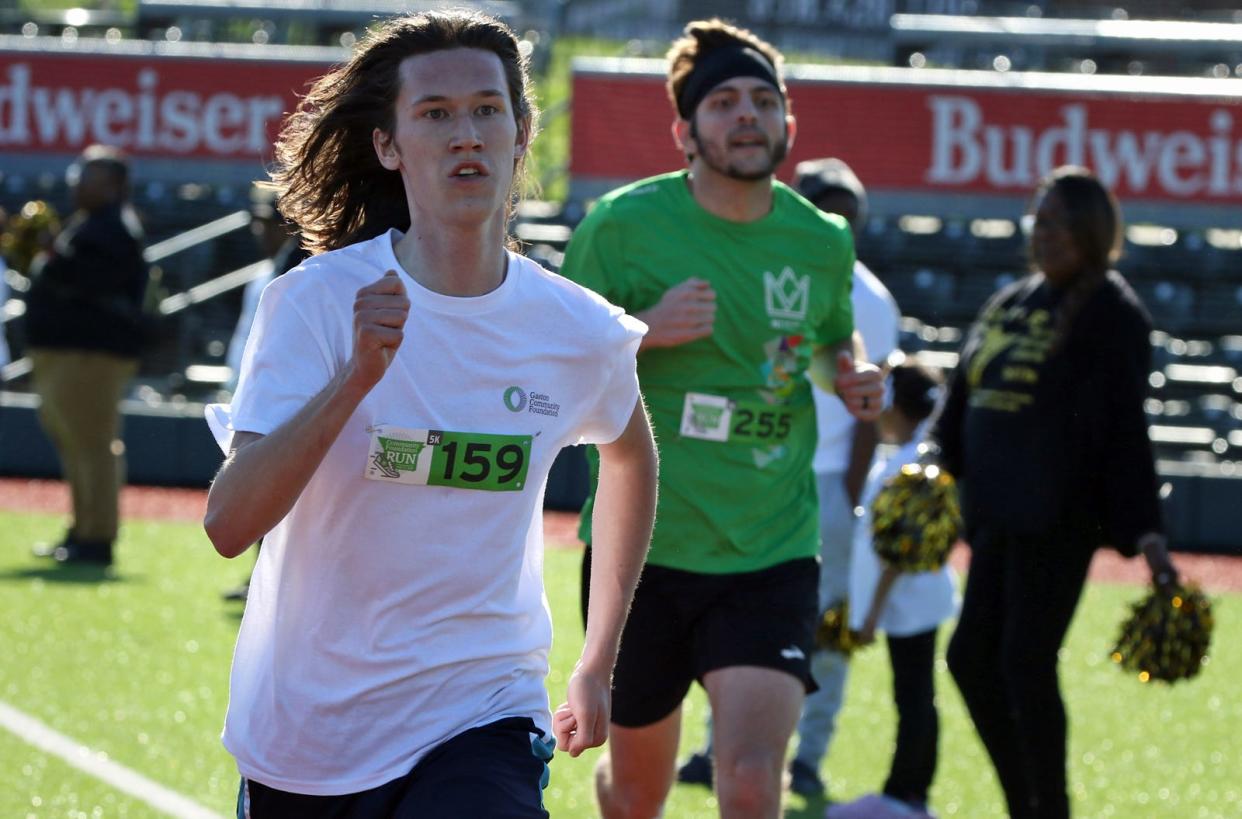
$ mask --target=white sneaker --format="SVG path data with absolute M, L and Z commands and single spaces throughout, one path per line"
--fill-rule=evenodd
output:
M 882 794 L 870 794 L 852 802 L 830 805 L 825 812 L 825 819 L 935 819 L 934 815 L 928 811 Z

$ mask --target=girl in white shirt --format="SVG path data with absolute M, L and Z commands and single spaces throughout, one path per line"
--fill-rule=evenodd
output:
M 871 507 L 881 487 L 905 464 L 917 461 L 926 421 L 935 408 L 942 381 L 934 372 L 909 362 L 894 367 L 890 375 L 892 401 L 879 418 L 881 440 L 891 446 L 879 454 L 870 471 L 862 498 L 863 515 L 855 531 L 849 586 L 851 625 L 865 642 L 874 641 L 877 630 L 885 632 L 892 667 L 898 722 L 896 746 L 889 774 L 881 794 L 871 794 L 853 802 L 829 807 L 826 819 L 886 819 L 890 817 L 931 817 L 926 801 L 937 763 L 938 716 L 934 701 L 934 657 L 938 624 L 955 615 L 958 605 L 954 572 L 947 565 L 934 572 L 903 574 L 881 562 L 871 545 Z

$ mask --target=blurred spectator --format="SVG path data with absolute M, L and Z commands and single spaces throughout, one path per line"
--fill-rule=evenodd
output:
M 876 423 L 854 419 L 838 396 L 813 387 L 819 441 L 813 462 L 820 506 L 821 549 L 820 612 L 827 611 L 847 597 L 850 557 L 856 523 L 855 513 L 878 441 Z M 799 738 L 796 754 L 790 766 L 791 790 L 802 795 L 819 795 L 824 788 L 817 772 L 827 752 L 844 695 L 848 657 L 831 649 L 818 649 L 812 656 L 812 672 L 820 687 L 805 700 L 797 731 Z M 855 236 L 866 221 L 867 196 L 861 182 L 845 162 L 835 157 L 798 163 L 794 187 L 823 211 L 844 216 Z M 901 314 L 891 293 L 861 261 L 855 262 L 851 295 L 855 326 L 863 341 L 869 361 L 883 363 L 897 347 Z
M 124 470 L 118 403 L 129 380 L 136 374 L 143 337 L 143 300 L 149 272 L 143 259 L 142 230 L 129 203 L 129 165 L 117 150 L 103 146 L 90 146 L 68 170 L 67 177 L 76 210 L 54 242 L 50 252 L 36 258 L 31 265 L 32 281 L 27 303 L 26 325 L 34 386 L 41 399 L 39 417 L 58 454 L 73 497 L 73 522 L 59 545 L 36 547 L 36 553 L 66 563 L 110 564 L 118 526 L 118 497 Z
M 1123 226 L 1117 200 L 1092 173 L 1082 168 L 1063 167 L 1042 179 L 1029 209 L 1031 275 L 1000 290 L 985 305 L 967 335 L 931 438 L 939 445 L 942 465 L 958 478 L 971 560 L 960 618 L 948 650 L 948 665 L 994 766 L 1013 819 L 1066 819 L 1070 814 L 1066 766 L 1067 722 L 1057 671 L 1059 651 L 1082 592 L 1094 551 L 1107 543 L 1126 555 L 1144 554 L 1156 585 L 1167 591 L 1178 577 L 1167 554 L 1155 468 L 1144 408 L 1151 368 L 1150 317 L 1126 280 L 1112 268 L 1122 246 Z
M 957 613 L 956 575 L 948 564 L 935 571 L 902 573 L 879 558 L 872 543 L 872 508 L 881 488 L 906 465 L 918 461 L 927 419 L 934 411 L 942 389 L 939 374 L 908 361 L 893 367 L 888 381 L 892 399 L 879 418 L 880 437 L 893 448 L 875 461 L 865 484 L 852 550 L 849 572 L 849 623 L 863 645 L 872 642 L 879 630 L 885 633 L 892 678 L 893 700 L 898 716 L 896 739 L 888 775 L 880 793 L 872 793 L 846 804 L 829 805 L 824 819 L 933 819 L 926 805 L 938 758 L 939 717 L 935 701 L 935 651 L 939 624 Z
M 3 247 L 0 247 L 0 369 L 10 362 L 10 352 L 7 340 L 8 323 L 5 308 L 7 304 L 9 291 L 7 282 L 8 264 L 4 257 Z M 0 207 L 0 237 L 7 235 L 8 215 L 4 209 Z M 4 380 L 0 375 L 0 383 Z
M 263 256 L 263 268 L 245 285 L 239 318 L 227 352 L 226 362 L 231 371 L 229 390 L 235 388 L 247 338 L 254 320 L 262 292 L 273 279 L 299 264 L 308 255 L 301 247 L 294 227 L 288 223 L 278 209 L 275 191 L 256 186 L 251 193 L 251 231 Z

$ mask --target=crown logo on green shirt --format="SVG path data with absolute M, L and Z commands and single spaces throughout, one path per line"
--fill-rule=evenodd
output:
M 809 298 L 810 282 L 810 275 L 797 276 L 793 269 L 786 266 L 777 277 L 770 272 L 764 271 L 765 305 L 769 317 L 781 319 L 804 320 L 807 314 Z

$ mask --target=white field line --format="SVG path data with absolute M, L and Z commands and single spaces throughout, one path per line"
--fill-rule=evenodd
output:
M 224 819 L 221 815 L 211 811 L 190 799 L 124 766 L 110 760 L 102 753 L 94 751 L 81 743 L 56 731 L 34 718 L 0 701 L 0 726 L 42 751 L 58 758 L 85 773 L 177 819 Z

